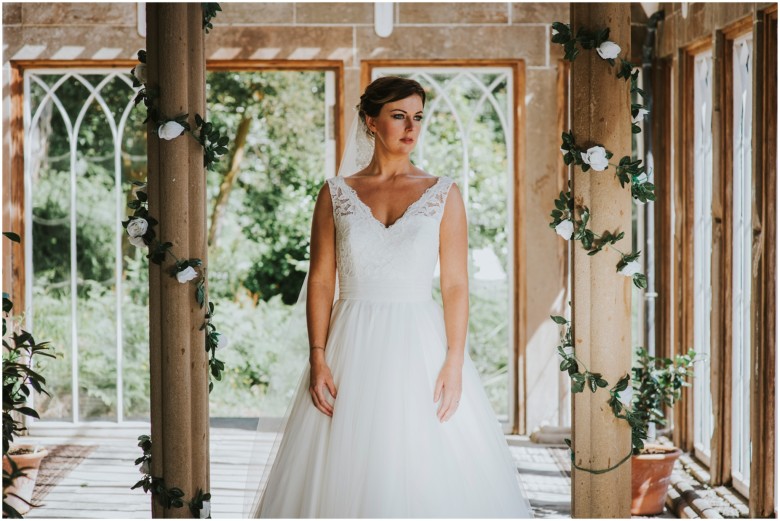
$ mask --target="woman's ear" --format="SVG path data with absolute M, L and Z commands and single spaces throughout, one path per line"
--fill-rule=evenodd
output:
M 370 116 L 366 115 L 365 120 L 366 122 L 366 126 L 373 135 L 375 132 L 375 118 Z

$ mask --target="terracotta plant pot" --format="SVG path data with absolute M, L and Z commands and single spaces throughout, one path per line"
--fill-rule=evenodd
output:
M 674 463 L 683 452 L 678 448 L 654 444 L 645 444 L 645 448 L 641 454 L 632 457 L 632 498 L 631 515 L 656 515 L 662 513 Z
M 15 479 L 12 485 L 5 490 L 8 495 L 5 502 L 22 514 L 28 513 L 31 508 L 28 504 L 11 495 L 13 493 L 27 501 L 31 501 L 40 465 L 42 460 L 49 452 L 45 449 L 41 449 L 33 445 L 12 445 L 9 450 L 9 454 L 16 465 L 25 475 Z M 11 468 L 7 456 L 3 456 L 3 467 L 6 472 L 11 473 Z M 17 451 L 23 451 L 18 454 L 13 454 Z

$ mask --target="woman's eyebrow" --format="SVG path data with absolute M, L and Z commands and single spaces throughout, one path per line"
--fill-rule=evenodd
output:
M 393 109 L 390 111 L 400 111 L 406 114 L 406 111 L 405 111 L 401 109 Z M 423 111 L 419 111 L 415 114 L 419 114 L 423 113 Z

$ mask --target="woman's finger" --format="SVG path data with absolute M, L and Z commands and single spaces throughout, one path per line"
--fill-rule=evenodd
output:
M 451 405 L 451 398 L 450 396 L 451 394 L 446 388 L 443 394 L 442 404 L 439 410 L 438 418 L 439 417 L 439 422 L 443 422 L 448 411 Z
M 445 417 L 444 421 L 448 421 L 455 413 L 459 407 L 459 403 L 460 397 L 459 393 L 454 395 L 449 408 Z
M 310 388 L 310 393 L 312 397 L 312 401 L 317 409 L 324 414 L 330 416 L 328 412 L 322 404 L 320 397 L 316 391 L 316 386 Z
M 315 391 L 321 404 L 329 416 L 332 416 L 332 408 L 331 404 L 327 400 L 325 394 L 325 384 L 321 384 L 315 387 Z
M 334 382 L 332 378 L 333 377 L 330 377 L 326 379 L 325 384 L 327 387 L 332 397 L 335 399 L 337 395 L 337 390 Z
M 441 392 L 443 388 L 443 382 L 441 378 L 437 378 L 435 385 L 434 392 L 434 403 L 438 402 L 441 396 Z
M 314 391 L 314 386 L 311 386 L 309 389 L 313 405 L 319 410 L 323 412 L 319 400 Z

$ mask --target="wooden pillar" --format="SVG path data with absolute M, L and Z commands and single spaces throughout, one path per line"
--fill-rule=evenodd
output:
M 776 329 L 777 253 L 777 210 L 775 206 L 777 195 L 777 83 L 778 75 L 777 38 L 778 12 L 776 5 L 763 12 L 758 12 L 754 19 L 753 100 L 753 194 L 753 252 L 752 303 L 751 307 L 752 325 L 751 337 L 750 428 L 752 440 L 749 499 L 749 517 L 775 517 L 776 453 L 776 365 L 777 333 Z
M 163 478 L 167 488 L 179 487 L 184 493 L 185 506 L 181 508 L 163 509 L 153 500 L 153 517 L 191 518 L 192 514 L 186 503 L 194 497 L 198 490 L 209 491 L 208 437 L 208 378 L 204 331 L 200 330 L 205 314 L 196 301 L 194 283 L 181 284 L 167 272 L 175 263 L 168 255 L 162 267 L 150 263 L 150 360 L 151 370 L 152 476 Z M 155 101 L 160 118 L 169 119 L 186 113 L 194 129 L 194 113 L 205 115 L 205 63 L 201 8 L 199 3 L 162 3 L 147 5 L 147 38 L 148 86 L 159 94 Z M 203 166 L 203 148 L 186 134 L 170 141 L 159 139 L 151 122 L 148 137 L 148 186 L 150 215 L 158 219 L 157 234 L 161 241 L 171 242 L 173 251 L 179 259 L 200 258 L 206 265 L 205 220 L 205 176 Z
M 576 243 L 573 258 L 572 310 L 574 342 L 577 355 L 591 372 L 601 373 L 611 387 L 631 369 L 631 279 L 617 274 L 618 254 L 608 249 L 592 257 Z M 615 76 L 617 69 L 612 67 L 595 52 L 586 50 L 581 52 L 571 66 L 571 84 L 572 130 L 578 146 L 584 149 L 599 143 L 614 154 L 611 163 L 616 164 L 619 158 L 631 152 L 629 83 Z M 587 390 L 573 395 L 573 431 L 574 462 L 579 466 L 590 469 L 603 469 L 614 465 L 631 452 L 631 436 L 628 422 L 615 418 L 608 404 L 609 395 L 604 388 L 594 394 Z M 612 166 L 604 172 L 583 171 L 575 166 L 572 179 L 572 194 L 575 202 L 589 207 L 592 215 L 589 227 L 596 233 L 620 230 L 627 234 L 615 247 L 628 254 L 632 250 L 632 205 L 629 187 L 621 188 Z M 613 470 L 599 475 L 573 468 L 572 483 L 572 516 L 580 518 L 630 518 L 631 484 L 630 459 Z M 630 56 L 630 5 L 625 3 L 584 4 L 573 2 L 570 6 L 571 29 L 575 35 L 581 26 L 594 30 L 610 27 L 610 39 L 622 47 L 621 56 Z

